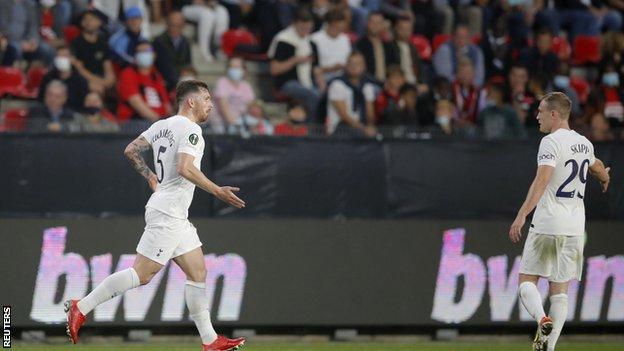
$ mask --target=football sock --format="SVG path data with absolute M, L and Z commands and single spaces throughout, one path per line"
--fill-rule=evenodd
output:
M 123 293 L 128 290 L 138 287 L 140 283 L 139 277 L 133 267 L 114 273 L 106 278 L 89 294 L 78 302 L 78 309 L 85 315 L 91 312 L 98 305 L 111 299 Z
M 550 296 L 550 306 L 549 315 L 553 321 L 553 329 L 549 337 L 548 342 L 548 351 L 554 351 L 556 343 L 559 337 L 566 319 L 567 318 L 568 300 L 567 294 L 558 294 L 556 295 Z
M 520 284 L 518 289 L 518 293 L 520 300 L 530 315 L 539 323 L 540 321 L 545 315 L 541 297 L 536 285 L 530 282 L 524 282 Z
M 210 344 L 217 339 L 217 334 L 212 325 L 211 320 L 210 311 L 205 293 L 205 283 L 194 282 L 187 280 L 185 286 L 185 297 L 187 306 L 189 310 L 190 316 L 193 320 L 199 332 L 203 344 Z

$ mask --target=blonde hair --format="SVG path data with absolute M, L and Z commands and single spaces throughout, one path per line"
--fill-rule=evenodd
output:
M 552 110 L 557 111 L 562 119 L 568 119 L 570 115 L 571 109 L 571 101 L 568 96 L 563 93 L 559 92 L 552 92 L 545 95 L 542 100 L 545 101 L 549 109 Z

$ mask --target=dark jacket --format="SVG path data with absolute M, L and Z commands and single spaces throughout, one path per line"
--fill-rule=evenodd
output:
M 173 41 L 167 32 L 165 32 L 159 36 L 153 41 L 153 45 L 156 55 L 155 65 L 157 69 L 162 75 L 167 84 L 168 91 L 174 89 L 179 79 L 180 70 L 185 67 L 191 66 L 191 55 L 190 44 L 186 37 L 182 36 L 178 45 L 177 50 L 174 46 Z

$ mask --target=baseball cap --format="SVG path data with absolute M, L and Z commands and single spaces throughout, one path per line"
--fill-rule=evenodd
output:
M 130 6 L 132 7 L 127 8 L 125 12 L 125 18 L 127 19 L 136 18 L 140 18 L 142 17 L 142 13 L 139 7 L 135 6 Z

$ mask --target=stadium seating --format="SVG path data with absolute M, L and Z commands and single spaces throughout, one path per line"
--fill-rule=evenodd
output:
M 257 50 L 237 50 L 237 47 L 242 46 L 246 46 L 253 47 L 258 45 L 258 41 L 254 34 L 244 29 L 232 29 L 227 31 L 222 35 L 221 48 L 223 52 L 227 57 L 231 57 L 236 54 L 247 60 L 258 61 L 263 61 L 268 59 L 266 54 L 257 52 Z
M 573 65 L 579 65 L 594 64 L 599 62 L 601 58 L 600 47 L 600 41 L 599 37 L 593 36 L 583 35 L 579 35 L 574 39 L 573 58 Z
M 411 38 L 411 43 L 417 50 L 422 60 L 429 61 L 432 55 L 432 49 L 428 39 L 424 36 L 420 35 L 413 35 Z
M 69 45 L 70 43 L 80 35 L 80 28 L 74 25 L 64 26 L 63 30 L 65 42 Z
M 12 67 L 0 67 L 0 98 L 7 96 L 17 97 L 21 96 L 24 90 L 25 80 L 24 73 L 20 69 Z
M 21 96 L 27 98 L 36 98 L 39 93 L 39 89 L 44 76 L 47 72 L 46 68 L 39 66 L 32 66 L 28 71 L 26 75 L 26 82 Z
M 566 38 L 564 37 L 557 36 L 553 38 L 553 52 L 558 56 L 560 60 L 564 61 L 568 60 L 571 54 L 572 50 L 570 44 Z
M 584 104 L 587 100 L 589 96 L 590 90 L 591 88 L 589 82 L 585 78 L 578 76 L 570 76 L 570 86 L 574 89 L 577 94 L 579 98 L 580 102 Z
M 437 34 L 433 37 L 432 44 L 432 52 L 435 52 L 440 45 L 451 39 L 451 35 L 447 34 Z
M 4 114 L 3 118 L 4 122 L 0 129 L 3 131 L 12 131 L 17 132 L 24 131 L 26 128 L 28 113 L 28 111 L 24 109 L 13 109 L 11 110 L 7 110 Z

